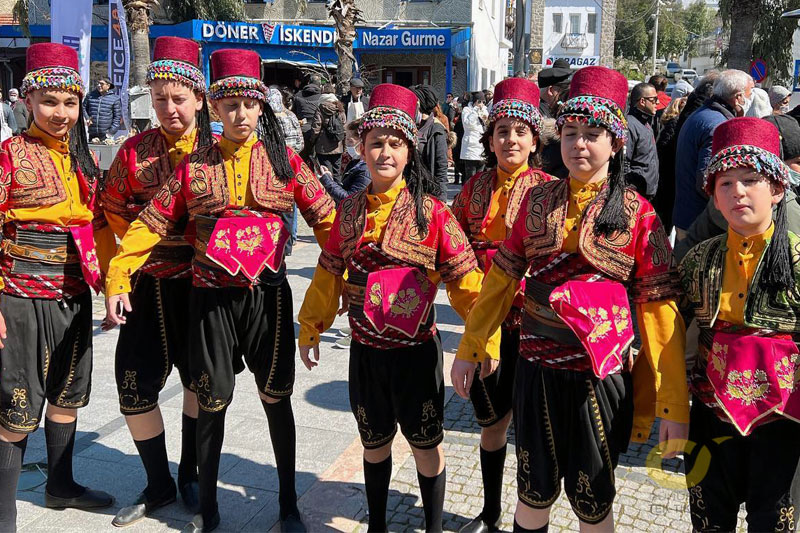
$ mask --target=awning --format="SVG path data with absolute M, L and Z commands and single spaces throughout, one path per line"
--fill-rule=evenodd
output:
M 335 63 L 327 62 L 320 63 L 312 60 L 301 61 L 278 58 L 271 58 L 263 59 L 262 57 L 262 63 L 271 64 L 286 64 L 291 65 L 297 67 L 306 67 L 311 64 L 321 66 L 323 66 L 328 69 L 335 69 L 339 66 Z

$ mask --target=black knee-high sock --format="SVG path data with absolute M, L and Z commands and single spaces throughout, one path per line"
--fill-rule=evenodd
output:
M 54 496 L 65 498 L 76 497 L 81 495 L 85 492 L 85 488 L 74 481 L 73 474 L 73 453 L 77 421 L 65 424 L 55 422 L 45 417 L 45 431 L 48 465 L 48 478 L 46 486 L 47 492 Z
M 446 468 L 439 475 L 432 477 L 427 477 L 418 472 L 418 478 L 425 516 L 426 526 L 426 532 L 442 532 L 442 520 L 446 481 Z
M 189 416 L 184 413 L 182 416 L 182 437 L 181 456 L 178 471 L 178 482 L 179 486 L 183 486 L 189 483 L 197 481 L 198 477 L 197 470 L 197 455 L 196 451 L 197 419 Z
M 22 460 L 27 443 L 27 436 L 23 440 L 16 442 L 8 442 L 0 441 L 0 531 L 16 532 L 16 495 L 18 482 L 22 464 Z
M 208 412 L 201 409 L 197 421 L 197 452 L 199 480 L 199 495 L 201 510 L 205 523 L 210 523 L 217 511 L 217 485 L 220 458 L 224 435 L 226 408 L 216 412 Z
M 504 467 L 507 445 L 495 451 L 488 451 L 481 447 L 480 452 L 481 471 L 482 475 L 484 495 L 484 504 L 482 514 L 483 519 L 486 523 L 493 524 L 499 520 L 501 513 L 501 501 Z
M 392 457 L 391 455 L 386 459 L 378 463 L 371 463 L 365 460 L 363 462 L 368 510 L 369 519 L 368 532 L 387 532 L 386 516 L 388 495 L 391 478 L 392 468 Z
M 154 500 L 165 496 L 170 490 L 175 491 L 175 486 L 169 468 L 165 439 L 165 434 L 163 430 L 160 434 L 152 438 L 138 441 L 134 440 L 137 449 L 146 472 L 148 484 L 144 491 L 149 500 Z
M 528 529 L 518 524 L 515 518 L 513 526 L 513 533 L 548 533 L 549 523 L 546 523 L 545 525 L 535 529 Z
M 279 494 L 280 516 L 284 520 L 289 514 L 297 513 L 297 498 L 295 486 L 296 438 L 296 431 L 291 399 L 287 397 L 275 403 L 268 403 L 262 400 L 262 404 L 267 416 L 271 440 L 274 450 L 279 481 Z

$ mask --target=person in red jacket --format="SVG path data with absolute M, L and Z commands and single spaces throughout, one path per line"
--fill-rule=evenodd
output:
M 80 102 L 85 89 L 79 74 L 77 53 L 69 46 L 53 43 L 32 44 L 27 51 L 27 73 L 20 88 L 34 119 L 27 131 L 4 142 L 0 148 L 0 220 L 2 224 L 2 245 L 0 249 L 0 454 L 0 531 L 16 531 L 16 489 L 28 436 L 39 427 L 44 411 L 48 469 L 44 506 L 51 508 L 97 508 L 110 506 L 114 499 L 108 494 L 86 488 L 74 481 L 72 461 L 76 430 L 77 409 L 88 405 L 91 388 L 92 350 L 92 316 L 90 286 L 98 291 L 101 286 L 95 238 L 100 249 L 113 253 L 114 241 L 96 206 L 96 188 L 101 174 L 88 147 Z
M 196 445 L 197 398 L 191 387 L 187 356 L 188 330 L 186 307 L 191 287 L 191 269 L 193 229 L 185 216 L 156 247 L 135 278 L 130 299 L 133 308 L 120 332 L 115 353 L 115 372 L 120 406 L 147 474 L 147 486 L 133 505 L 122 508 L 111 523 L 119 527 L 134 523 L 156 509 L 175 501 L 176 488 L 169 469 L 163 421 L 158 402 L 159 393 L 173 367 L 178 370 L 183 386 L 182 444 L 178 474 L 178 487 L 184 503 L 190 509 L 198 509 Z M 205 96 L 206 86 L 199 62 L 199 45 L 193 41 L 176 37 L 159 37 L 155 43 L 153 57 L 147 75 L 153 106 L 161 126 L 136 135 L 124 143 L 111 166 L 100 198 L 106 219 L 120 240 L 146 204 L 161 188 L 181 161 L 196 149 L 210 146 L 212 140 Z M 106 271 L 110 258 L 101 258 L 101 266 Z

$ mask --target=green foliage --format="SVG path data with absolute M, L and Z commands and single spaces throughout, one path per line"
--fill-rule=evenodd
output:
M 686 7 L 683 13 L 683 26 L 687 33 L 686 48 L 690 56 L 696 56 L 698 53 L 698 46 L 702 38 L 715 29 L 715 14 L 713 10 L 707 7 L 703 0 L 698 0 Z
M 168 17 L 176 23 L 194 19 L 231 21 L 240 21 L 245 19 L 244 0 L 163 0 L 163 6 Z
M 781 14 L 787 11 L 800 8 L 800 0 L 785 0 L 783 1 L 765 1 L 761 11 L 756 19 L 755 35 L 753 46 L 753 57 L 765 59 L 770 70 L 769 74 L 773 83 L 787 84 L 791 88 L 791 79 L 793 75 L 793 64 L 792 43 L 794 31 L 798 28 L 798 19 L 781 19 Z
M 16 0 L 16 1 L 12 9 L 12 13 L 15 21 L 19 24 L 23 36 L 30 38 L 31 36 L 29 24 L 29 16 L 30 0 Z

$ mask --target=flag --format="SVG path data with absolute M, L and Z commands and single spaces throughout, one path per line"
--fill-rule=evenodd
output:
M 118 92 L 121 101 L 122 117 L 125 129 L 130 129 L 129 103 L 129 92 L 128 94 L 130 63 L 130 52 L 125 10 L 123 6 L 123 0 L 109 0 L 108 75 Z
M 87 87 L 90 82 L 90 52 L 92 17 L 92 0 L 51 0 L 51 42 L 62 43 L 75 49 L 78 53 L 80 68 L 80 75 Z

